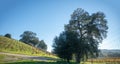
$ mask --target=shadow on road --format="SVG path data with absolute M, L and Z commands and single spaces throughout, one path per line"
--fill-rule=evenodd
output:
M 7 63 L 5 64 L 69 64 L 65 62 L 64 61 L 60 62 L 50 62 L 38 61 L 26 61 L 24 62 L 19 62 Z M 76 64 L 73 62 L 69 63 L 72 64 Z

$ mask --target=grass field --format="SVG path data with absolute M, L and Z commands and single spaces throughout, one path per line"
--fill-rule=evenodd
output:
M 18 60 L 20 61 L 12 62 L 5 62 L 0 64 L 69 64 L 65 61 L 42 61 L 30 60 Z M 71 62 L 70 64 L 75 64 L 75 62 Z
M 56 56 L 52 54 L 39 49 L 33 47 L 17 40 L 11 39 L 1 36 L 0 37 L 0 52 L 4 52 L 18 54 L 22 54 L 36 56 L 46 57 L 47 59 L 47 57 L 52 58 L 57 58 Z M 21 57 L 11 56 L 3 54 L 0 54 L 0 64 L 68 64 L 64 61 L 55 61 L 57 60 L 43 61 L 31 60 L 25 59 Z M 92 59 L 91 61 L 91 59 L 86 62 L 82 62 L 81 64 L 120 64 L 120 58 L 103 58 L 101 59 Z M 71 62 L 70 64 L 76 64 L 75 62 Z
M 6 52 L 11 53 L 22 54 L 29 55 L 38 56 L 51 57 L 56 58 L 56 56 L 52 54 L 39 49 L 33 47 L 24 43 L 17 40 L 8 38 L 1 36 L 0 37 L 0 52 Z
M 3 54 L 0 54 L 0 64 L 2 63 L 11 62 L 9 63 L 16 61 L 20 60 L 18 61 L 20 61 L 24 59 L 24 58 L 16 56 L 12 56 Z
M 9 63 L 4 63 L 7 64 L 66 64 L 68 63 L 63 61 L 59 62 L 55 61 L 54 62 L 48 61 L 50 62 L 40 61 L 33 61 L 27 60 L 29 61 L 25 60 L 27 61 L 21 61 Z M 120 62 L 83 62 L 80 64 L 120 64 Z M 75 62 L 71 62 L 70 64 L 77 64 Z
M 20 57 L 15 57 L 15 56 L 8 56 L 8 55 L 0 54 L 0 64 L 68 64 L 65 61 L 62 61 L 60 60 L 58 61 L 58 60 L 48 60 L 48 61 L 28 60 L 28 59 L 25 59 Z M 98 59 L 92 59 L 92 61 L 90 60 L 86 62 L 83 62 L 81 64 L 120 64 L 120 62 L 119 61 L 111 61 L 111 60 L 109 60 L 109 59 L 112 59 L 112 58 L 109 58 L 109 59 L 100 59 L 99 61 Z M 73 60 L 70 64 L 76 64 Z M 113 58 L 113 60 L 119 60 L 120 58 L 115 59 Z M 106 60 L 107 60 L 107 61 Z M 108 60 L 109 60 L 109 61 Z

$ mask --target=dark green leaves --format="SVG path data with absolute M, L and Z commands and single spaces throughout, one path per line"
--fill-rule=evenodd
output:
M 20 34 L 21 39 L 19 40 L 25 43 L 40 49 L 47 50 L 47 46 L 43 40 L 39 41 L 39 38 L 35 36 L 37 35 L 37 34 L 31 31 L 25 31 L 21 36 Z
M 77 63 L 80 63 L 81 59 L 84 59 L 86 56 L 86 60 L 89 57 L 97 57 L 99 52 L 98 48 L 99 42 L 100 44 L 105 37 L 106 39 L 107 33 L 107 28 L 108 30 L 107 21 L 105 18 L 105 14 L 103 12 L 99 12 L 91 14 L 91 15 L 86 11 L 80 8 L 79 8 L 75 10 L 71 16 L 71 18 L 68 25 L 67 23 L 65 26 L 65 33 L 64 31 L 61 35 L 60 33 L 60 36 L 55 38 L 54 44 L 53 48 L 54 46 L 54 50 L 55 52 L 58 51 L 60 52 L 60 50 L 65 50 L 67 49 L 65 48 L 61 48 L 64 47 L 69 47 L 69 49 L 71 49 L 70 51 L 66 50 L 70 53 L 72 49 L 72 55 L 73 54 L 75 54 Z M 58 54 L 59 56 L 59 53 L 55 53 Z M 64 54 L 68 53 L 67 52 L 65 53 Z M 68 45 L 70 46 L 65 46 Z M 59 48 L 61 49 L 56 49 Z M 74 34 L 75 33 L 77 34 Z

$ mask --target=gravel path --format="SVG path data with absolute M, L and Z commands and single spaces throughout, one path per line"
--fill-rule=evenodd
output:
M 14 54 L 10 53 L 0 52 L 0 54 L 6 54 L 4 55 L 14 56 L 21 57 L 25 59 L 28 59 L 37 60 L 46 61 L 51 59 L 49 58 L 48 58 L 37 56 L 32 56 L 19 54 Z

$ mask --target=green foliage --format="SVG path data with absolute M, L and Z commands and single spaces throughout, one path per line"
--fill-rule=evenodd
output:
M 47 57 L 51 57 L 56 58 L 56 56 L 50 53 L 44 51 L 40 49 L 38 49 L 29 45 L 26 44 L 17 40 L 11 39 L 1 36 L 0 37 L 0 52 L 4 52 L 13 53 L 22 54 L 31 55 L 38 56 Z
M 11 34 L 8 33 L 3 36 L 10 38 L 11 38 Z
M 39 41 L 39 38 L 35 36 L 37 35 L 37 34 L 31 31 L 25 31 L 21 36 L 20 34 L 21 39 L 19 40 L 21 41 L 32 46 L 36 47 L 40 49 L 47 50 L 47 46 L 43 40 Z
M 39 48 L 40 49 L 47 50 L 47 46 L 44 41 L 45 40 L 42 40 L 38 43 L 37 43 L 35 47 Z
M 21 39 L 19 40 L 27 44 L 34 46 L 39 42 L 39 40 L 36 36 L 36 33 L 35 33 L 31 31 L 24 31 L 24 32 L 21 36 L 20 34 Z
M 85 60 L 89 57 L 97 57 L 99 52 L 98 48 L 99 42 L 100 44 L 105 37 L 106 39 L 107 29 L 108 29 L 107 24 L 107 19 L 106 21 L 104 13 L 100 12 L 94 13 L 92 15 L 88 15 L 90 14 L 84 10 L 80 8 L 79 8 L 75 10 L 71 16 L 71 20 L 70 18 L 69 24 L 65 25 L 65 32 L 62 32 L 64 33 L 60 34 L 60 36 L 55 38 L 54 41 L 55 39 L 53 46 L 54 50 L 53 52 L 57 54 L 60 57 L 66 59 L 71 59 L 72 54 L 75 54 L 76 61 L 78 64 L 82 61 L 80 60 Z M 76 33 L 76 35 L 72 34 L 75 33 Z M 70 33 L 71 31 L 72 33 Z
M 106 36 L 108 27 L 107 26 L 107 19 L 106 21 L 104 13 L 100 12 L 94 13 L 92 15 L 88 15 L 90 14 L 84 10 L 80 8 L 79 8 L 75 10 L 71 16 L 71 18 L 69 22 L 69 24 L 65 25 L 65 30 L 68 31 L 73 31 L 78 33 L 79 43 L 78 42 L 78 47 L 75 48 L 77 48 L 76 50 L 76 54 L 75 52 L 76 56 L 76 60 L 79 64 L 81 60 L 85 58 L 84 57 L 88 58 L 88 55 L 92 55 L 90 56 L 93 57 L 98 56 L 98 51 L 99 53 L 98 47 L 99 43 L 103 42 L 102 41 Z
M 59 36 L 60 37 L 55 37 L 53 45 L 53 52 L 59 56 L 59 57 L 64 59 L 67 60 L 68 63 L 69 61 L 70 60 L 72 59 L 72 55 L 75 51 L 75 46 L 77 46 L 78 40 L 77 42 L 78 38 L 77 40 L 77 34 L 75 32 L 65 31 L 66 32 L 62 32 Z

